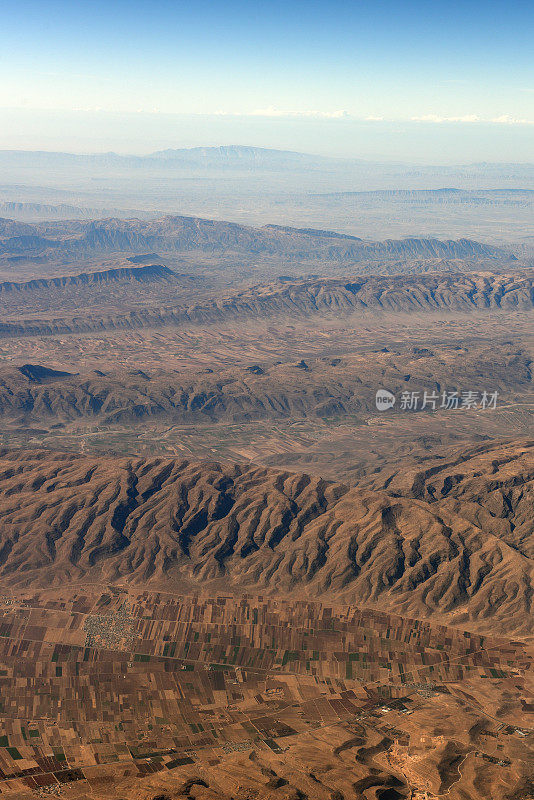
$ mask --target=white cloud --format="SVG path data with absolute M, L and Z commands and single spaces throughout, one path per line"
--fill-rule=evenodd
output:
M 274 106 L 262 109 L 258 109 L 246 112 L 233 112 L 221 111 L 215 112 L 216 115 L 223 116 L 242 116 L 265 117 L 279 117 L 302 118 L 335 119 L 344 119 L 350 116 L 347 111 L 343 110 L 325 111 L 312 110 L 300 111 L 289 111 L 275 108 Z
M 427 115 L 411 117 L 411 121 L 424 122 L 444 123 L 451 122 L 470 123 L 483 121 L 476 115 L 468 115 L 447 117 L 434 114 L 429 114 Z
M 476 115 L 450 116 L 442 116 L 435 114 L 430 114 L 426 115 L 410 117 L 411 121 L 418 122 L 447 123 L 474 123 L 497 124 L 520 125 L 534 125 L 534 120 L 529 120 L 525 118 L 516 118 L 509 115 L 503 115 L 489 119 L 480 117 Z
M 286 117 L 306 117 L 315 118 L 338 119 L 342 119 L 349 116 L 345 110 L 325 111 L 310 110 L 308 111 L 286 111 L 270 107 L 266 109 L 260 109 L 250 112 L 250 116 Z
M 504 114 L 494 117 L 481 117 L 475 114 L 469 114 L 453 116 L 442 115 L 433 113 L 408 117 L 373 115 L 364 116 L 352 113 L 342 109 L 329 111 L 318 110 L 289 111 L 270 106 L 249 111 L 233 111 L 221 110 L 198 112 L 194 112 L 163 110 L 157 107 L 139 107 L 132 111 L 123 111 L 123 113 L 135 113 L 139 115 L 172 115 L 176 113 L 187 116 L 244 117 L 300 119 L 349 120 L 356 122 L 394 123 L 403 122 L 445 124 L 475 124 L 521 126 L 534 126 L 534 119 L 513 116 L 509 114 Z M 76 112 L 93 113 L 105 113 L 117 111 L 113 109 L 95 105 L 71 109 Z
M 534 125 L 534 120 L 529 120 L 525 118 L 516 118 L 506 114 L 492 119 L 491 122 L 499 124 L 518 125 Z

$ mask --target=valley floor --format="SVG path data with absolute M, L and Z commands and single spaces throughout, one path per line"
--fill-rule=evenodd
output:
M 56 796 L 75 800 L 189 798 L 200 800 L 337 800 L 354 797 L 416 800 L 482 798 L 526 800 L 532 789 L 531 761 L 534 742 L 533 706 L 525 699 L 532 688 L 532 649 L 529 643 L 479 635 L 350 606 L 276 600 L 249 595 L 196 596 L 84 585 L 17 593 L 5 588 L 0 598 L 0 681 L 1 689 L 0 794 L 11 800 Z

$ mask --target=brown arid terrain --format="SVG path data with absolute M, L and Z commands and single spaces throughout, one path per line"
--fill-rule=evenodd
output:
M 13 258 L 22 253 L 25 257 L 80 257 L 90 253 L 123 252 L 178 252 L 191 250 L 244 252 L 248 255 L 256 253 L 279 254 L 288 259 L 362 261 L 367 259 L 423 257 L 497 259 L 514 260 L 513 254 L 502 249 L 467 239 L 442 241 L 435 239 L 410 239 L 375 242 L 364 241 L 360 237 L 328 231 L 272 225 L 256 228 L 223 221 L 177 216 L 166 216 L 159 219 L 146 221 L 138 219 L 110 219 L 86 221 L 75 220 L 34 224 L 19 222 L 9 219 L 0 219 L 0 252 L 3 258 Z
M 533 271 L 524 249 L 461 237 L 372 240 L 349 234 L 273 225 L 258 227 L 174 215 L 149 219 L 56 219 L 48 208 L 41 221 L 3 221 L 0 262 L 0 797 L 13 800 L 55 797 L 88 800 L 525 800 L 534 797 L 533 601 L 534 507 Z M 377 390 L 392 392 L 396 404 L 384 412 L 376 407 Z
M 2 793 L 11 799 L 55 795 L 76 798 L 281 798 L 285 800 L 349 798 L 486 798 L 522 800 L 532 796 L 532 519 L 534 503 L 534 441 L 483 445 L 375 474 L 359 488 L 271 469 L 160 459 L 94 457 L 41 451 L 3 451 L 0 462 L 0 642 L 3 727 Z
M 463 346 L 453 344 L 428 348 L 405 345 L 381 349 L 377 352 L 354 352 L 336 356 L 280 361 L 262 366 L 255 364 L 203 370 L 117 370 L 93 370 L 71 373 L 35 364 L 0 367 L 0 415 L 3 419 L 29 425 L 68 422 L 91 419 L 109 425 L 161 419 L 175 424 L 189 422 L 247 422 L 264 419 L 277 420 L 306 418 L 365 417 L 376 412 L 375 397 L 377 386 L 385 386 L 394 392 L 431 390 L 439 393 L 445 388 L 469 386 L 471 390 L 480 392 L 488 387 L 518 398 L 533 388 L 532 363 L 528 347 L 514 346 L 509 343 L 483 344 L 473 342 Z
M 516 442 L 505 445 L 482 446 L 457 454 L 446 464 L 418 467 L 385 477 L 382 489 L 351 487 L 308 476 L 260 468 L 160 459 L 115 459 L 26 451 L 3 452 L 0 476 L 0 516 L 2 531 L 0 578 L 4 585 L 25 587 L 59 585 L 69 582 L 125 582 L 150 587 L 219 590 L 292 593 L 296 597 L 325 597 L 405 615 L 475 624 L 477 630 L 532 633 L 532 515 L 534 508 L 534 442 Z
M 457 444 L 532 434 L 532 312 L 491 310 L 483 314 L 448 314 L 320 315 L 252 321 L 248 316 L 225 324 L 167 326 L 163 328 L 49 336 L 24 336 L 0 340 L 0 443 L 7 446 L 40 446 L 88 452 L 179 456 L 254 462 L 349 482 L 392 459 L 392 440 L 396 456 Z M 495 409 L 468 408 L 440 409 L 444 391 L 468 392 L 498 392 L 499 401 Z M 398 403 L 385 414 L 376 413 L 375 396 L 378 387 L 395 392 Z M 435 408 L 421 409 L 424 391 L 440 396 Z M 418 408 L 402 409 L 402 397 L 408 392 L 418 396 Z
M 348 605 L 225 594 L 210 596 L 79 585 L 55 590 L 7 591 L 0 597 L 2 677 L 2 797 L 20 800 L 48 797 L 123 800 L 247 800 L 338 800 L 342 798 L 379 798 L 383 800 L 423 800 L 481 798 L 524 800 L 532 796 L 531 646 L 493 634 L 486 636 Z
M 271 284 L 255 286 L 233 295 L 189 306 L 167 304 L 174 281 L 159 267 L 147 284 L 151 292 L 142 304 L 136 290 L 137 306 L 126 312 L 113 306 L 102 312 L 102 300 L 85 301 L 85 308 L 74 315 L 57 315 L 57 304 L 64 304 L 63 291 L 69 286 L 64 277 L 43 287 L 48 295 L 49 313 L 42 315 L 41 295 L 26 288 L 3 292 L 4 319 L 0 321 L 0 337 L 60 335 L 115 330 L 251 321 L 269 318 L 297 319 L 331 314 L 347 316 L 352 314 L 371 315 L 426 313 L 469 313 L 495 310 L 531 312 L 534 304 L 533 269 L 497 273 L 485 272 L 471 274 L 439 273 L 423 276 L 354 278 L 341 280 L 296 280 L 281 278 Z M 25 318 L 20 316 L 22 308 L 31 311 L 32 294 L 37 302 L 36 313 Z M 154 305 L 154 284 L 158 291 L 157 297 L 164 305 Z M 131 290 L 132 282 L 129 274 L 125 290 Z M 183 281 L 177 276 L 178 288 L 183 290 Z

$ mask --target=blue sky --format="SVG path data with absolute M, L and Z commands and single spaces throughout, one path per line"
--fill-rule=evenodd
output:
M 448 2 L 384 0 L 312 2 L 220 2 L 208 0 L 193 3 L 134 0 L 106 2 L 22 0 L 4 7 L 0 37 L 0 116 L 2 123 L 0 146 L 37 147 L 59 150 L 68 117 L 68 149 L 106 149 L 106 138 L 115 148 L 145 151 L 170 140 L 178 129 L 176 147 L 190 142 L 189 128 L 202 116 L 199 145 L 239 128 L 239 120 L 252 119 L 250 144 L 266 145 L 283 130 L 287 132 L 287 148 L 295 149 L 296 140 L 303 142 L 302 149 L 329 150 L 321 130 L 333 130 L 331 151 L 349 155 L 355 130 L 368 131 L 367 149 L 370 153 L 377 131 L 391 132 L 399 122 L 429 135 L 429 149 L 444 147 L 462 160 L 462 138 L 457 131 L 466 131 L 466 144 L 473 138 L 473 127 L 480 127 L 481 147 L 498 160 L 529 159 L 530 137 L 534 140 L 534 2 L 482 2 L 478 1 Z M 88 114 L 95 126 L 94 147 L 91 142 Z M 125 124 L 135 127 L 126 137 L 120 133 Z M 398 157 L 410 155 L 402 144 Z M 361 135 L 353 145 L 361 151 Z M 395 147 L 384 148 L 395 158 Z M 189 127 L 179 123 L 189 117 Z

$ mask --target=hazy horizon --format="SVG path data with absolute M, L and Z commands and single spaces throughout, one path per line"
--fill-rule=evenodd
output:
M 533 161 L 534 67 L 531 53 L 534 7 L 522 1 L 481 3 L 477 0 L 430 5 L 419 0 L 386 0 L 377 4 L 334 2 L 247 4 L 209 0 L 201 4 L 157 2 L 72 4 L 55 0 L 45 6 L 35 0 L 25 0 L 5 10 L 1 35 L 3 72 L 10 77 L 0 85 L 0 148 L 86 152 L 144 153 L 163 148 L 239 144 L 354 158 L 439 163 Z
M 146 114 L 113 114 L 105 112 L 37 112 L 27 109 L 0 109 L 0 150 L 16 150 L 62 152 L 85 154 L 112 152 L 123 155 L 145 155 L 159 150 L 201 147 L 240 146 L 285 150 L 323 156 L 375 161 L 438 165 L 487 162 L 498 163 L 530 163 L 534 162 L 533 129 L 528 125 L 512 126 L 508 124 L 398 121 L 367 121 L 346 117 L 337 119 L 300 118 L 279 116 L 275 118 L 214 115 Z

